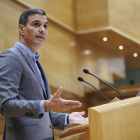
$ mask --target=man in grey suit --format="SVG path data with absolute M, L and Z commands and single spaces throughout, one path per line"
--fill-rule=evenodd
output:
M 24 11 L 21 15 L 19 21 L 19 27 L 20 37 L 19 42 L 15 43 L 13 48 L 5 51 L 0 54 L 0 109 L 1 113 L 4 117 L 4 121 L 5 123 L 4 127 L 3 140 L 53 140 L 53 129 L 58 129 L 62 130 L 66 129 L 67 124 L 72 123 L 80 123 L 78 124 L 88 123 L 88 118 L 81 117 L 84 115 L 84 112 L 67 114 L 65 113 L 53 113 L 56 112 L 60 112 L 74 108 L 81 107 L 81 103 L 79 101 L 65 100 L 60 97 L 62 90 L 61 86 L 51 98 L 51 96 L 47 79 L 43 70 L 39 62 L 38 61 L 39 55 L 37 51 L 44 43 L 47 35 L 47 30 L 48 24 L 46 14 L 43 10 L 34 8 Z

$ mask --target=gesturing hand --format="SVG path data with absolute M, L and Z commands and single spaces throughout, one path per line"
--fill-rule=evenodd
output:
M 62 99 L 60 96 L 60 95 L 62 91 L 62 87 L 60 87 L 57 91 L 49 100 L 45 100 L 44 103 L 45 111 L 48 111 L 61 112 L 75 108 L 81 107 L 82 104 L 78 101 L 68 100 Z
M 84 118 L 83 115 L 85 115 L 85 112 L 83 111 L 81 112 L 74 112 L 69 115 L 69 123 L 74 124 L 82 124 L 89 123 L 89 118 L 88 117 Z

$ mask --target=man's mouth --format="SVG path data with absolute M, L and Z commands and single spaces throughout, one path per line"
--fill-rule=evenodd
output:
M 37 38 L 44 39 L 44 37 L 40 36 L 35 37 Z

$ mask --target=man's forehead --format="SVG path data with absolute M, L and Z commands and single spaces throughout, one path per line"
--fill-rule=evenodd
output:
M 46 15 L 37 14 L 33 14 L 28 17 L 28 22 L 38 21 L 43 22 L 47 22 L 47 19 Z

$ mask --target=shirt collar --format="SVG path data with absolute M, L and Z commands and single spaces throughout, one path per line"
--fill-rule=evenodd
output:
M 36 54 L 30 49 L 26 46 L 23 44 L 19 42 L 17 42 L 27 53 L 31 56 L 35 64 L 38 59 L 39 59 L 40 55 L 37 51 Z

